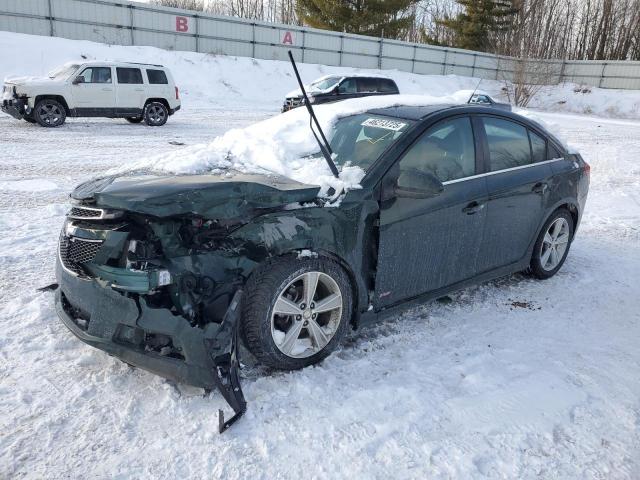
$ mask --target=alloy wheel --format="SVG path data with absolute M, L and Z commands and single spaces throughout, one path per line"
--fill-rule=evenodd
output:
M 59 123 L 62 117 L 62 113 L 60 109 L 57 105 L 47 103 L 41 106 L 39 110 L 39 116 L 42 121 L 49 125 L 55 125 Z
M 541 245 L 540 256 L 540 264 L 545 271 L 552 271 L 559 265 L 563 258 L 568 247 L 570 238 L 570 231 L 569 224 L 565 218 L 560 217 L 551 223 L 545 234 Z
M 275 344 L 282 353 L 293 358 L 307 358 L 321 351 L 331 341 L 338 329 L 342 316 L 343 300 L 341 291 L 335 280 L 325 273 L 314 271 L 300 274 L 280 292 L 272 310 L 271 321 L 271 333 Z
M 159 106 L 151 105 L 148 111 L 148 117 L 152 123 L 157 124 L 161 123 L 165 118 L 166 114 L 164 109 Z

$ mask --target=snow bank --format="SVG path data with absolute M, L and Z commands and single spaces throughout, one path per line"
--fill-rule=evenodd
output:
M 91 42 L 0 32 L 0 79 L 30 75 L 43 76 L 55 68 L 69 61 L 102 60 L 160 63 L 170 68 L 181 91 L 185 108 L 196 108 L 204 104 L 234 108 L 245 108 L 278 111 L 287 93 L 298 87 L 289 62 L 234 57 L 200 53 L 168 51 L 152 47 L 135 47 L 115 46 Z M 640 118 L 640 91 L 603 89 L 566 84 L 543 88 L 531 102 L 530 107 L 555 112 L 579 113 L 622 118 Z M 381 74 L 394 79 L 402 94 L 443 96 L 464 89 L 475 90 L 480 79 L 453 75 L 422 75 L 390 70 L 383 71 L 307 64 L 298 64 L 304 82 L 309 83 L 325 75 Z M 499 101 L 509 103 L 502 89 L 504 84 L 498 81 L 482 80 L 479 87 Z
M 359 187 L 364 172 L 360 167 L 347 165 L 342 166 L 339 179 L 334 178 L 323 157 L 316 155 L 319 148 L 309 126 L 309 115 L 305 108 L 299 108 L 257 123 L 248 127 L 233 129 L 214 139 L 211 143 L 189 147 L 178 152 L 141 160 L 126 168 L 111 173 L 141 170 L 156 173 L 186 174 L 221 173 L 232 170 L 248 173 L 277 173 L 301 182 L 321 186 L 321 195 L 326 194 L 330 187 L 338 192 Z M 334 123 L 340 118 L 361 113 L 371 109 L 391 107 L 401 105 L 423 106 L 439 104 L 460 104 L 468 100 L 468 94 L 437 97 L 412 95 L 395 95 L 354 99 L 332 104 L 318 106 L 314 108 L 323 130 L 330 140 Z

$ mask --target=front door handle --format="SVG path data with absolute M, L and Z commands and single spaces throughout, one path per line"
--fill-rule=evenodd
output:
M 111 88 L 106 87 L 101 90 L 106 91 L 108 92 L 113 91 L 112 88 Z
M 145 90 L 142 88 L 136 88 L 135 91 L 142 92 Z
M 545 182 L 537 182 L 532 189 L 533 192 L 540 194 L 544 194 L 548 188 L 548 184 Z
M 462 209 L 462 212 L 467 214 L 468 215 L 472 215 L 479 212 L 484 208 L 486 204 L 484 203 L 480 203 L 476 201 L 470 202 L 467 206 Z

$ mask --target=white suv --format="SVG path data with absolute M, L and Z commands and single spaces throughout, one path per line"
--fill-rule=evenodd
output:
M 17 119 L 21 119 L 47 127 L 56 127 L 62 125 L 67 117 L 94 117 L 125 118 L 132 123 L 139 123 L 143 121 L 150 126 L 160 126 L 165 124 L 169 116 L 174 114 L 181 106 L 178 90 L 168 69 L 160 65 L 90 61 L 82 63 L 69 63 L 51 72 L 47 78 L 18 78 L 5 81 L 2 97 L 2 111 Z

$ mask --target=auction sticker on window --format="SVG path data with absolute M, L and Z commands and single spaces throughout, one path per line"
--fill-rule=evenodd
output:
M 408 124 L 392 120 L 373 118 L 369 118 L 362 123 L 361 126 L 365 126 L 378 128 L 390 130 L 395 131 L 399 131 Z

